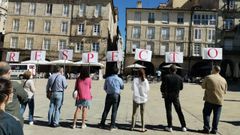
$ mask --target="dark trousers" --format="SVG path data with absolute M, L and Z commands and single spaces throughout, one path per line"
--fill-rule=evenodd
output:
M 213 116 L 212 129 L 213 131 L 217 131 L 217 129 L 219 121 L 222 108 L 222 106 L 220 105 L 212 104 L 208 102 L 205 102 L 203 110 L 203 113 L 204 127 L 202 127 L 206 130 L 210 130 L 210 124 L 209 126 L 210 121 L 210 117 L 212 110 L 213 112 Z
M 186 127 L 185 119 L 183 114 L 181 108 L 180 102 L 178 97 L 166 97 L 165 100 L 165 105 L 167 116 L 168 127 L 172 127 L 172 103 L 174 106 L 180 121 L 182 127 Z
M 28 101 L 24 103 L 21 104 L 20 112 L 23 117 L 23 113 L 24 114 L 27 104 L 29 108 L 29 122 L 33 122 L 34 110 L 34 105 L 35 107 L 34 102 L 34 97 L 30 98 L 32 99 L 28 99 Z
M 120 98 L 120 94 L 107 94 L 105 101 L 105 105 L 104 110 L 102 115 L 101 124 L 101 125 L 105 125 L 105 123 L 106 119 L 111 107 L 112 107 L 111 123 L 111 127 L 115 127 L 116 126 L 115 123 L 116 118 L 117 114 L 118 106 L 119 108 Z

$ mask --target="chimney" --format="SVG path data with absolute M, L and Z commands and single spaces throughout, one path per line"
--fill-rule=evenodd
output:
M 142 8 L 142 0 L 138 0 L 137 3 L 137 8 Z

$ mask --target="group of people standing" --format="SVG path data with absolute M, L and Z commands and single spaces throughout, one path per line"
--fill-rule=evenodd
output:
M 25 79 L 22 85 L 10 82 L 10 66 L 4 62 L 0 62 L 0 104 L 1 108 L 0 113 L 0 135 L 23 135 L 22 125 L 23 127 L 23 121 L 22 116 L 27 105 L 29 106 L 29 123 L 30 125 L 34 124 L 33 116 L 34 114 L 34 97 L 35 87 L 33 82 L 31 79 L 31 73 L 27 72 L 25 74 Z M 218 124 L 222 108 L 223 96 L 226 92 L 227 88 L 226 80 L 219 74 L 220 70 L 220 66 L 214 66 L 212 70 L 212 74 L 205 78 L 202 84 L 202 88 L 205 89 L 203 115 L 204 124 L 203 129 L 199 132 L 206 133 L 211 133 L 216 134 L 218 129 Z M 172 65 L 169 69 L 170 74 L 167 75 L 162 78 L 162 83 L 160 87 L 160 90 L 164 99 L 168 126 L 164 129 L 172 133 L 172 104 L 173 104 L 178 115 L 182 127 L 182 131 L 186 132 L 187 130 L 186 122 L 181 107 L 179 96 L 180 91 L 183 89 L 183 82 L 181 77 L 176 74 L 177 69 L 175 65 Z M 117 130 L 116 118 L 121 99 L 121 92 L 124 88 L 123 80 L 118 75 L 118 68 L 114 68 L 110 71 L 110 75 L 106 77 L 103 89 L 104 89 L 106 93 L 105 104 L 100 123 L 98 124 L 99 128 L 106 128 L 105 121 L 110 110 L 112 107 L 110 130 Z M 61 108 L 64 101 L 64 92 L 68 86 L 66 79 L 64 76 L 64 71 L 62 67 L 58 67 L 56 72 L 49 77 L 46 88 L 46 96 L 49 98 L 50 102 L 48 114 L 48 124 L 52 127 L 58 127 L 59 123 Z M 76 79 L 75 88 L 77 92 L 75 105 L 76 109 L 74 113 L 72 128 L 77 128 L 77 121 L 79 113 L 82 109 L 82 121 L 81 128 L 86 128 L 87 111 L 91 106 L 92 96 L 91 91 L 92 85 L 92 81 L 89 75 L 88 68 L 81 68 L 79 77 Z M 137 74 L 134 78 L 132 82 L 133 99 L 132 120 L 130 130 L 134 131 L 136 123 L 136 112 L 140 106 L 141 122 L 141 132 L 146 132 L 144 117 L 145 107 L 148 100 L 148 93 L 150 89 L 148 79 L 147 81 L 144 69 L 139 69 Z M 209 123 L 212 110 L 214 114 L 212 127 L 211 129 Z M 21 91 L 20 86 L 25 89 Z M 10 123 L 15 123 L 14 126 Z M 14 103 L 16 105 L 10 105 Z M 12 108 L 12 110 L 7 108 Z

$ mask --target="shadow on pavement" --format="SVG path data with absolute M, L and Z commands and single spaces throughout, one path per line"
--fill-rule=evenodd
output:
M 236 126 L 240 126 L 240 121 L 220 121 L 223 122 L 228 123 L 233 125 Z
M 224 101 L 233 102 L 240 102 L 240 100 L 236 100 L 228 99 L 224 99 Z

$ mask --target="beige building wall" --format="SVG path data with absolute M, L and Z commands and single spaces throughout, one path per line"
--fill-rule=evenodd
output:
M 7 16 L 7 14 L 8 2 L 4 0 L 2 1 L 0 1 L 0 32 L 3 34 L 5 34 L 5 27 Z

